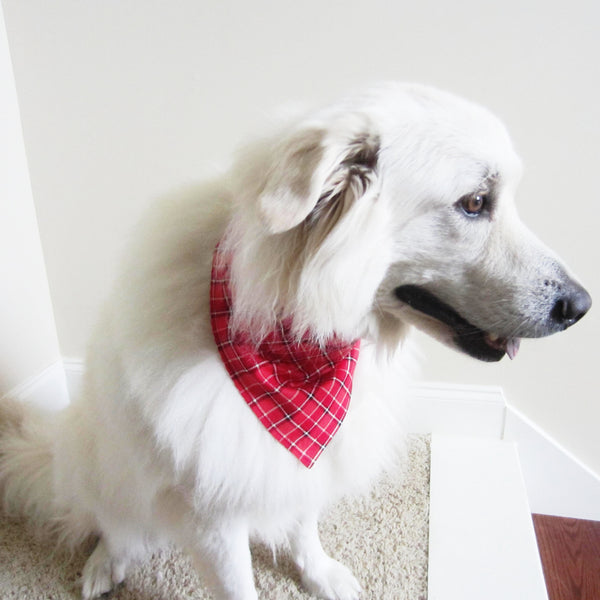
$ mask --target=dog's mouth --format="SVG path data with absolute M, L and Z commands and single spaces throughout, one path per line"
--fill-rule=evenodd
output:
M 404 285 L 394 289 L 395 297 L 410 307 L 446 325 L 451 329 L 453 342 L 461 350 L 473 358 L 488 362 L 500 361 L 506 353 L 512 360 L 519 350 L 520 338 L 502 337 L 490 332 L 483 331 L 469 322 L 450 306 L 439 299 L 432 293 L 415 285 Z

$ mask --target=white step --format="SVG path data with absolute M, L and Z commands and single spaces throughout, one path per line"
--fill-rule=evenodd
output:
M 534 529 L 516 448 L 513 443 L 491 439 L 478 439 L 433 435 L 431 447 L 431 478 L 428 600 L 548 600 Z

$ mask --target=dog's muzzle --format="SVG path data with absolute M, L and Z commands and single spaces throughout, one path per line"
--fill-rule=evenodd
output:
M 543 337 L 564 330 L 579 321 L 590 309 L 592 301 L 590 296 L 584 288 L 574 281 L 560 285 L 560 295 L 555 301 L 546 319 L 532 330 L 516 330 L 516 334 L 503 336 L 493 332 L 487 332 L 472 324 L 449 305 L 424 288 L 414 285 L 405 285 L 395 288 L 394 293 L 396 298 L 410 307 L 446 325 L 451 329 L 453 341 L 457 348 L 477 359 L 488 362 L 499 361 L 506 353 L 511 359 L 516 356 L 520 343 L 520 337 Z

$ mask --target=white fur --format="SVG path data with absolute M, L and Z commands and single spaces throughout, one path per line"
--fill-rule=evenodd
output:
M 468 279 L 469 268 L 476 264 L 477 277 L 503 281 L 517 277 L 524 288 L 546 275 L 514 259 L 509 269 L 500 257 L 506 250 L 555 259 L 518 223 L 510 202 L 521 169 L 502 125 L 485 110 L 443 93 L 417 86 L 385 85 L 300 119 L 276 135 L 255 143 L 240 154 L 230 174 L 164 203 L 143 223 L 90 344 L 83 393 L 49 426 L 37 416 L 4 406 L 4 432 L 0 442 L 0 476 L 7 506 L 59 525 L 62 535 L 77 542 L 88 533 L 101 537 L 83 572 L 83 598 L 94 598 L 122 580 L 131 561 L 142 557 L 155 544 L 171 541 L 187 549 L 216 598 L 234 600 L 256 599 L 247 539 L 257 536 L 274 545 L 287 541 L 308 589 L 323 599 L 358 599 L 359 586 L 350 571 L 324 554 L 317 536 L 317 519 L 323 507 L 343 494 L 359 491 L 385 467 L 403 455 L 404 353 L 394 353 L 413 322 L 449 342 L 443 327 L 394 299 L 393 289 L 405 283 L 439 285 L 440 294 L 470 314 L 480 327 L 511 320 L 511 311 L 487 309 L 482 295 Z M 260 337 L 281 317 L 290 316 L 298 336 L 308 332 L 319 342 L 333 335 L 363 339 L 350 409 L 341 429 L 313 468 L 308 470 L 268 434 L 242 400 L 222 366 L 213 341 L 208 316 L 209 275 L 213 249 L 219 240 L 233 252 L 234 323 Z M 476 189 L 489 172 L 501 174 L 497 225 L 470 222 L 454 208 L 457 198 Z M 516 300 L 505 294 L 505 306 Z

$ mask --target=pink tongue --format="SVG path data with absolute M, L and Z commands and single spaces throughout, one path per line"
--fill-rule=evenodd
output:
M 519 349 L 520 345 L 520 338 L 511 338 L 507 340 L 506 347 L 506 352 L 508 356 L 511 360 L 515 358 Z

